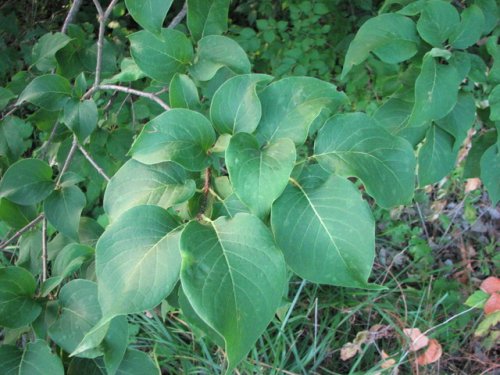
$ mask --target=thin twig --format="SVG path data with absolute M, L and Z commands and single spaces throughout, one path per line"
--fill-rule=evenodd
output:
M 3 249 L 9 244 L 31 229 L 44 218 L 44 214 L 42 213 L 25 226 L 16 232 L 14 235 L 0 243 L 0 249 Z
M 93 0 L 95 6 L 98 12 L 99 29 L 98 34 L 97 44 L 96 63 L 94 86 L 98 86 L 101 78 L 102 62 L 104 39 L 105 30 L 106 26 L 106 22 L 113 8 L 117 2 L 117 0 L 112 0 L 104 12 L 103 9 L 99 1 L 100 0 Z
M 74 0 L 67 15 L 65 20 L 61 29 L 61 32 L 65 34 L 67 30 L 69 25 L 73 20 L 78 12 L 82 2 L 82 0 Z
M 65 161 L 62 168 L 59 173 L 58 177 L 56 181 L 56 187 L 59 187 L 62 177 L 68 168 L 76 150 L 78 146 L 78 141 L 76 135 L 74 135 L 72 144 Z
M 47 279 L 47 241 L 46 237 L 47 227 L 47 223 L 45 218 L 43 218 L 42 221 L 42 253 L 41 257 L 42 261 L 42 282 L 45 282 Z
M 92 91 L 101 90 L 112 90 L 119 91 L 130 94 L 147 98 L 155 102 L 159 105 L 165 110 L 170 110 L 170 108 L 164 101 L 154 94 L 122 86 L 116 85 L 99 85 Z
M 187 13 L 187 1 L 186 1 L 183 6 L 181 10 L 172 20 L 167 27 L 171 29 L 174 28 L 179 24 L 180 24 L 185 17 Z
M 0 118 L 0 121 L 9 116 L 13 114 L 18 108 L 19 107 L 15 106 L 12 108 Z
M 110 180 L 110 179 L 101 167 L 95 162 L 87 151 L 79 144 L 77 146 L 80 151 L 83 155 L 96 170 L 108 183 Z

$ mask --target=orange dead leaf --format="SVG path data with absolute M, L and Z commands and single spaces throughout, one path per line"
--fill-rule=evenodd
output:
M 386 352 L 382 350 L 381 355 L 381 356 L 384 361 L 381 365 L 381 368 L 386 369 L 387 369 L 395 365 L 396 364 L 396 360 L 392 358 L 388 358 L 390 357 Z
M 490 314 L 497 311 L 500 311 L 500 293 L 493 293 L 489 298 L 485 304 L 484 307 L 484 311 L 486 315 Z
M 407 329 L 403 329 L 404 334 L 411 340 L 409 350 L 412 351 L 416 351 L 425 347 L 428 345 L 429 341 L 428 337 L 422 334 L 419 328 L 407 328 Z
M 467 179 L 465 187 L 465 192 L 468 192 L 476 190 L 480 188 L 481 186 L 481 180 L 478 178 L 471 178 Z
M 489 294 L 500 292 L 500 279 L 496 277 L 492 276 L 490 276 L 481 283 L 480 289 Z
M 359 345 L 348 342 L 341 348 L 341 359 L 342 361 L 346 361 L 350 359 L 356 355 L 360 349 Z
M 438 361 L 442 355 L 442 348 L 439 342 L 438 341 L 434 339 L 430 339 L 429 344 L 425 352 L 416 359 L 417 364 L 422 366 Z

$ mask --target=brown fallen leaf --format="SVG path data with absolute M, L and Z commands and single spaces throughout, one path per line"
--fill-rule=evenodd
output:
M 468 178 L 465 185 L 465 191 L 466 193 L 469 192 L 476 190 L 480 188 L 482 183 L 480 179 L 478 178 Z
M 481 283 L 480 289 L 489 294 L 500 292 L 500 279 L 496 277 L 492 276 L 490 276 Z
M 412 351 L 417 351 L 427 346 L 429 342 L 429 341 L 428 337 L 422 334 L 419 328 L 407 328 L 403 330 L 404 334 L 411 340 L 409 350 Z
M 500 311 L 500 293 L 493 293 L 488 299 L 484 306 L 484 311 L 486 315 L 493 313 L 497 311 Z
M 341 356 L 340 356 L 342 361 L 346 361 L 350 359 L 356 355 L 360 349 L 361 349 L 359 345 L 349 342 L 345 344 L 344 344 L 342 348 L 341 349 Z
M 390 357 L 386 352 L 382 350 L 381 355 L 381 356 L 384 361 L 381 365 L 381 368 L 386 369 L 387 369 L 395 365 L 396 364 L 396 360 L 393 358 L 388 358 Z
M 435 339 L 430 339 L 429 342 L 428 346 L 424 353 L 417 357 L 416 361 L 418 365 L 423 366 L 438 361 L 442 355 L 442 348 L 439 342 Z

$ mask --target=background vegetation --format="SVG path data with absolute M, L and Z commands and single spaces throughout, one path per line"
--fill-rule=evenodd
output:
M 473 166 L 464 161 L 466 155 L 475 152 L 474 143 L 493 144 L 492 131 L 486 131 L 490 108 L 485 104 L 494 83 L 480 79 L 475 83 L 464 83 L 473 95 L 478 116 L 472 129 L 457 150 L 458 158 L 452 171 L 437 183 L 418 189 L 413 204 L 386 210 L 371 202 L 376 218 L 376 257 L 371 281 L 386 286 L 387 290 L 371 291 L 317 285 L 292 278 L 287 296 L 274 320 L 237 371 L 243 374 L 376 374 L 393 364 L 389 371 L 404 374 L 498 374 L 498 314 L 485 316 L 481 303 L 468 297 L 485 298 L 477 293 L 483 280 L 497 275 L 500 256 L 498 249 L 500 210 L 491 201 L 478 178 L 470 178 Z M 371 56 L 343 79 L 339 78 L 349 44 L 363 23 L 384 9 L 399 9 L 411 1 L 326 0 L 253 1 L 232 1 L 230 8 L 228 36 L 240 43 L 250 57 L 254 72 L 270 74 L 278 78 L 291 75 L 317 77 L 334 83 L 349 96 L 353 111 L 364 111 L 371 115 L 413 72 L 383 63 Z M 41 69 L 34 59 L 33 48 L 44 34 L 60 30 L 69 9 L 66 1 L 4 1 L 0 6 L 0 168 L 2 175 L 14 161 L 28 157 L 41 157 L 53 164 L 63 165 L 72 141 L 68 127 L 54 125 L 60 121 L 56 113 L 27 106 L 14 110 L 18 120 L 8 119 L 10 98 L 3 88 L 17 96 Z M 134 97 L 127 93 L 108 91 L 97 98 L 100 110 L 98 126 L 81 152 L 77 152 L 66 172 L 73 172 L 85 197 L 79 233 L 84 242 L 92 247 L 108 222 L 101 205 L 107 176 L 113 176 L 126 160 L 132 137 L 142 125 L 160 112 L 159 107 L 146 98 Z M 175 297 L 169 298 L 155 311 L 129 316 L 130 327 L 128 340 L 134 348 L 150 353 L 164 373 L 209 374 L 222 372 L 225 354 L 200 331 L 190 329 Z M 80 71 L 90 75 L 95 69 L 95 40 L 98 24 L 92 2 L 85 0 L 67 34 L 72 39 L 58 54 L 58 69 L 77 81 Z M 128 36 L 139 27 L 127 13 L 124 3 L 119 1 L 113 10 L 106 28 L 107 42 L 104 48 L 102 77 L 111 83 L 121 64 L 122 72 L 128 56 Z M 41 276 L 42 228 L 35 225 L 33 230 L 24 232 L 17 243 L 2 243 L 1 264 L 19 266 Z M 441 345 L 443 355 L 423 366 L 416 365 L 420 352 L 411 351 L 406 329 L 416 328 Z M 0 237 L 7 239 L 36 217 L 36 212 L 25 211 L 19 223 L 4 199 L 0 205 Z M 491 72 L 499 60 L 493 57 L 500 31 L 497 18 L 493 32 L 471 47 Z M 22 327 L 0 329 L 1 344 L 24 347 L 34 333 Z M 48 259 L 53 259 L 69 241 L 49 224 Z M 146 79 L 134 84 L 134 88 L 155 94 L 168 102 L 167 90 Z M 51 314 L 45 314 L 35 324 L 35 334 L 45 337 Z M 182 10 L 183 1 L 174 1 L 167 23 Z M 92 274 L 92 264 L 86 264 L 81 272 Z M 470 2 L 454 1 L 453 5 L 461 9 Z M 58 310 L 49 300 L 45 310 Z M 97 163 L 101 171 L 91 165 L 90 159 Z M 55 68 L 49 60 L 47 72 Z M 79 374 L 73 361 L 73 374 Z M 186 30 L 182 22 L 177 28 Z

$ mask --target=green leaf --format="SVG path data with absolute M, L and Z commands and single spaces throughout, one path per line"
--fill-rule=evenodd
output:
M 430 121 L 441 119 L 445 116 L 453 109 L 456 104 L 460 80 L 457 70 L 451 65 L 443 65 L 427 54 L 423 60 L 421 71 L 415 83 L 415 102 L 412 114 L 409 121 L 409 126 L 419 126 Z
M 4 175 L 0 183 L 0 198 L 6 198 L 15 203 L 22 205 L 33 205 L 45 199 L 52 191 L 54 187 L 52 180 L 52 170 L 46 162 L 38 159 L 23 159 L 11 165 Z
M 108 317 L 121 314 L 136 313 L 153 308 L 161 302 L 171 291 L 178 279 L 180 267 L 180 256 L 176 239 L 176 232 L 172 232 L 178 225 L 172 216 L 160 207 L 145 205 L 132 208 L 123 214 L 109 226 L 99 240 L 96 247 L 96 270 L 99 300 L 104 317 Z
M 436 125 L 432 125 L 427 132 L 426 138 L 419 151 L 418 158 L 418 176 L 419 186 L 425 186 L 438 181 L 447 175 L 453 169 L 456 160 L 457 154 L 453 149 L 453 137 L 448 133 Z
M 3 344 L 0 348 L 0 362 L 2 365 L 2 375 L 19 375 L 19 366 L 22 358 L 23 352 L 19 350 L 16 346 L 12 345 Z
M 213 341 L 219 346 L 224 347 L 224 340 L 222 336 L 204 321 L 200 317 L 194 310 L 182 289 L 183 288 L 179 288 L 179 292 L 178 299 L 180 307 L 182 311 L 183 316 L 191 327 L 194 327 L 199 329 L 209 337 Z
M 477 290 L 471 295 L 470 295 L 464 303 L 466 306 L 471 307 L 482 308 L 490 296 L 491 295 L 481 290 Z
M 55 53 L 67 45 L 71 40 L 71 38 L 60 32 L 55 33 L 48 33 L 42 36 L 34 46 L 32 52 L 32 64 L 36 66 L 40 71 L 45 72 L 55 68 L 57 64 Z
M 18 375 L 45 375 L 49 374 L 54 375 L 64 375 L 64 369 L 60 358 L 51 352 L 49 345 L 44 340 L 37 340 L 34 342 L 28 343 L 22 357 L 19 367 Z
M 64 107 L 64 113 L 62 118 L 62 122 L 77 135 L 78 139 L 82 142 L 97 128 L 98 112 L 97 107 L 94 101 L 91 99 L 82 101 L 78 100 L 69 100 Z
M 272 204 L 281 194 L 285 188 L 295 163 L 296 155 L 294 143 L 289 139 L 284 138 L 270 143 L 261 149 L 255 137 L 247 133 L 239 133 L 232 137 L 226 152 L 226 163 L 233 188 L 238 197 L 249 207 L 250 211 L 261 218 L 265 217 L 270 211 Z
M 145 125 L 142 131 L 133 144 L 130 151 L 130 155 L 141 163 L 152 164 L 168 161 L 173 161 L 181 165 L 188 170 L 199 171 L 207 167 L 209 162 L 208 151 L 215 142 L 215 133 L 210 122 L 200 113 L 185 109 L 173 109 L 155 118 Z
M 481 166 L 480 168 L 481 158 L 485 151 L 497 142 L 497 135 L 496 131 L 490 131 L 475 136 L 472 140 L 472 145 L 467 156 L 464 167 L 464 178 L 480 177 L 481 173 Z
M 189 76 L 182 74 L 175 74 L 170 83 L 169 88 L 169 103 L 172 108 L 185 108 L 195 110 L 199 109 L 201 105 L 198 92 L 196 86 Z
M 409 18 L 399 14 L 391 13 L 379 15 L 370 19 L 363 24 L 352 41 L 347 52 L 342 72 L 341 79 L 344 79 L 354 65 L 358 65 L 367 59 L 372 52 L 380 59 L 386 63 L 395 64 L 407 60 L 416 54 L 419 42 L 414 22 Z
M 462 145 L 466 137 L 476 118 L 476 110 L 475 101 L 473 95 L 469 93 L 459 93 L 457 102 L 454 108 L 448 115 L 441 119 L 436 121 L 436 124 L 442 129 L 446 131 L 454 137 L 454 150 L 458 150 Z
M 143 28 L 152 33 L 159 34 L 165 18 L 172 4 L 173 0 L 125 0 L 125 3 L 128 10 L 133 19 Z
M 93 248 L 89 246 L 81 244 L 75 243 L 70 243 L 63 248 L 57 255 L 52 265 L 52 275 L 56 275 L 64 278 L 70 275 L 75 272 L 80 268 L 83 263 L 93 258 L 95 252 Z
M 120 64 L 121 71 L 110 78 L 103 80 L 103 84 L 107 84 L 121 82 L 131 82 L 142 79 L 146 76 L 143 71 L 139 68 L 133 59 L 129 58 L 123 58 Z
M 362 198 L 360 193 L 352 183 L 339 176 L 330 176 L 317 165 L 307 168 L 299 181 L 287 186 L 284 192 L 272 206 L 271 224 L 277 243 L 284 253 L 286 261 L 292 270 L 301 277 L 316 283 L 350 287 L 371 288 L 367 281 L 373 265 L 375 240 L 374 234 L 375 228 L 374 221 L 369 206 Z
M 10 101 L 12 99 L 16 97 L 16 95 L 11 91 L 3 87 L 0 87 L 0 110 L 3 110 L 7 105 Z
M 0 220 L 4 221 L 6 224 L 14 229 L 19 229 L 23 227 L 33 220 L 36 215 L 36 211 L 33 206 L 20 206 L 15 204 L 4 198 L 0 198 Z
M 33 299 L 36 289 L 36 283 L 32 274 L 23 268 L 17 267 L 7 267 L 5 268 L 0 268 L 0 326 L 11 328 L 16 328 L 26 326 L 35 320 L 42 310 L 40 305 Z
M 493 121 L 500 121 L 500 85 L 496 85 L 494 89 L 491 92 L 488 98 L 489 103 L 490 107 L 490 119 Z
M 476 5 L 471 5 L 462 11 L 460 24 L 455 31 L 450 37 L 451 47 L 459 49 L 465 49 L 471 46 L 480 39 L 484 26 L 485 19 L 482 10 Z
M 417 22 L 417 30 L 421 37 L 428 43 L 436 47 L 441 47 L 452 35 L 457 28 L 460 27 L 460 21 L 458 11 L 450 4 L 441 0 L 432 0 L 427 2 Z
M 9 116 L 1 121 L 0 122 L 0 155 L 6 156 L 13 161 L 18 160 L 21 155 L 30 148 L 32 142 L 30 138 L 33 130 L 32 126 L 27 122 L 15 116 Z
M 488 192 L 491 201 L 494 207 L 500 199 L 500 151 L 497 143 L 486 150 L 481 158 L 480 164 L 481 170 L 481 178 Z
M 497 26 L 499 14 L 498 9 L 498 5 L 496 0 L 475 0 L 473 5 L 477 5 L 482 11 L 484 16 L 485 21 L 483 27 L 483 34 L 485 35 L 490 33 Z
M 227 37 L 215 35 L 211 35 L 203 38 L 199 41 L 196 53 L 195 62 L 191 69 L 191 73 L 193 77 L 200 81 L 210 81 L 222 67 L 226 67 L 236 74 L 246 74 L 250 73 L 251 67 L 247 54 L 237 42 Z
M 62 109 L 71 94 L 71 86 L 68 80 L 60 75 L 50 74 L 37 77 L 27 85 L 20 95 L 15 105 L 19 105 L 24 102 L 28 102 L 35 105 L 50 111 L 56 111 Z
M 69 186 L 54 190 L 46 199 L 44 203 L 44 211 L 47 219 L 55 228 L 66 236 L 76 241 L 79 241 L 78 230 L 81 213 L 86 204 L 86 200 L 85 196 L 77 186 Z
M 219 35 L 224 33 L 227 29 L 229 5 L 230 1 L 228 0 L 188 0 L 187 3 L 188 8 L 187 17 L 187 25 L 194 40 L 198 40 L 209 35 Z
M 190 303 L 198 316 L 224 338 L 228 360 L 227 375 L 243 359 L 270 322 L 280 304 L 286 281 L 286 268 L 282 253 L 275 245 L 271 232 L 257 217 L 247 214 L 239 214 L 231 219 L 222 217 L 205 225 L 191 221 L 182 232 L 181 241 L 182 266 L 181 275 L 182 287 Z
M 245 75 L 241 75 L 231 78 L 221 85 L 214 95 L 212 99 L 210 110 L 210 116 L 216 130 L 221 134 L 225 133 L 234 134 L 238 132 L 244 132 L 251 133 L 256 129 L 261 118 L 262 111 L 260 101 L 257 95 L 257 85 L 262 82 L 266 83 L 272 80 L 271 76 L 260 74 L 249 74 Z
M 191 61 L 193 57 L 193 52 L 191 44 L 188 38 L 182 33 L 176 30 L 168 29 L 162 29 L 160 35 L 156 35 L 144 30 L 135 33 L 129 36 L 131 47 L 131 54 L 138 67 L 148 76 L 156 80 L 167 84 L 172 78 L 175 73 L 181 73 L 185 71 L 187 66 Z
M 347 177 L 354 176 L 361 179 L 366 189 L 367 193 L 374 197 L 379 205 L 386 208 L 410 202 L 413 196 L 414 190 L 415 157 L 412 146 L 403 138 L 391 135 L 366 115 L 362 113 L 349 113 L 335 116 L 328 120 L 318 134 L 314 147 L 315 157 L 321 166 L 336 174 Z
M 100 319 L 102 314 L 97 297 L 97 287 L 96 283 L 88 280 L 77 279 L 69 282 L 62 287 L 59 293 L 59 297 L 60 315 L 56 321 L 49 329 L 50 338 L 66 352 L 71 353 L 76 348 L 87 332 L 89 332 Z M 97 350 L 92 353 L 87 353 L 98 355 L 103 353 Z
M 135 206 L 145 204 L 156 205 L 166 209 L 172 206 L 186 201 L 194 195 L 196 188 L 195 182 L 187 177 L 185 170 L 177 164 L 172 162 L 167 162 L 151 165 L 144 165 L 132 159 L 123 165 L 108 183 L 104 197 L 104 208 L 110 219 L 112 221 L 119 217 L 122 213 Z
M 256 132 L 257 138 L 261 143 L 283 138 L 289 138 L 297 145 L 304 143 L 308 135 L 309 127 L 324 108 L 334 112 L 340 105 L 348 103 L 346 95 L 338 91 L 335 85 L 311 77 L 289 77 L 270 84 L 259 96 L 262 104 L 262 117 Z
M 132 349 L 128 349 L 125 353 L 125 355 L 115 375 L 160 375 L 160 371 L 154 361 L 144 352 L 137 350 Z

